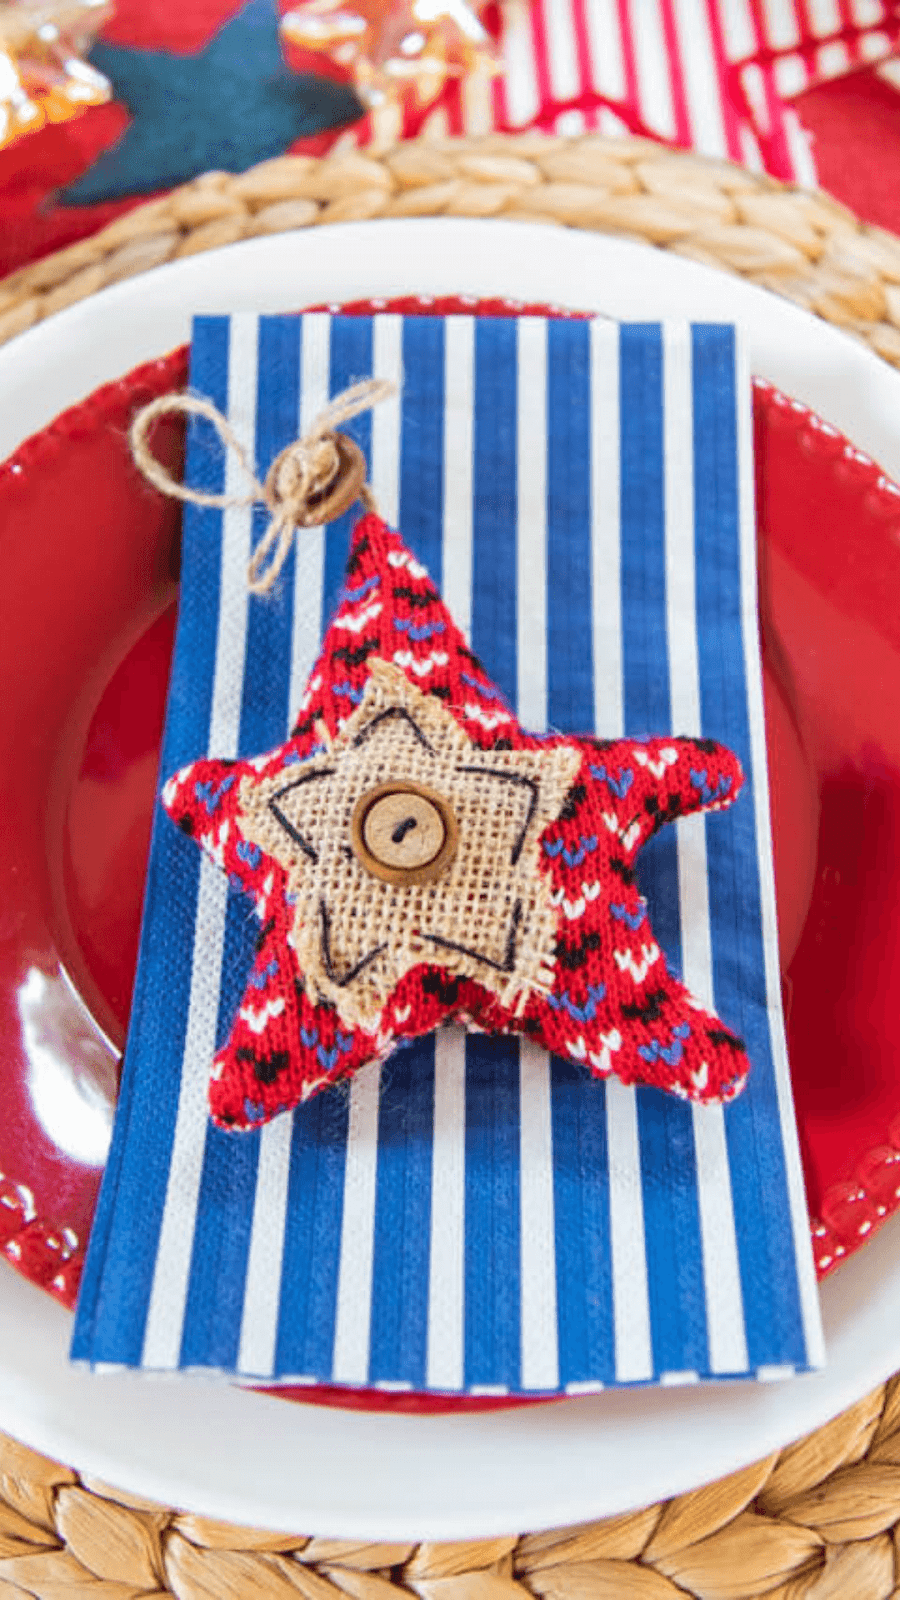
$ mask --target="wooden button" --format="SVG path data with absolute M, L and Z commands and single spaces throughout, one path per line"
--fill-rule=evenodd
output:
M 351 506 L 361 495 L 364 489 L 367 469 L 365 457 L 356 442 L 338 431 L 323 435 L 323 441 L 332 444 L 334 451 L 333 471 L 317 489 L 308 488 L 302 493 L 296 482 L 298 450 L 303 450 L 303 441 L 295 441 L 276 456 L 267 473 L 265 484 L 266 502 L 272 512 L 288 507 L 292 524 L 299 527 L 315 526 L 333 521 Z
M 365 482 L 367 469 L 364 455 L 358 445 L 345 434 L 335 433 L 330 436 L 337 452 L 338 466 L 334 478 L 317 494 L 311 494 L 304 512 L 300 520 L 303 526 L 314 526 L 331 522 L 344 513 L 358 498 Z
M 374 788 L 361 797 L 354 810 L 351 827 L 352 844 L 358 858 L 370 873 L 386 882 L 401 886 L 433 881 L 451 861 L 457 848 L 458 832 L 455 816 L 447 801 L 433 791 L 410 782 L 397 781 Z

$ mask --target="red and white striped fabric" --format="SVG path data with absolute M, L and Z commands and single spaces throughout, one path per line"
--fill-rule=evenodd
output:
M 812 84 L 889 56 L 900 35 L 900 6 L 896 0 L 529 0 L 501 0 L 500 21 L 505 76 L 493 83 L 477 78 L 453 87 L 422 124 L 388 110 L 353 132 L 359 142 L 418 132 L 481 132 L 537 126 L 564 132 L 639 133 L 767 171 L 783 179 L 816 184 L 815 163 L 791 99 Z

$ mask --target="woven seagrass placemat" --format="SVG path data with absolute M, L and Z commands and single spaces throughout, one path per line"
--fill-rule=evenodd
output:
M 63 1467 L 0 1435 L 0 1598 L 29 1595 L 42 1600 L 126 1600 L 172 1593 L 184 1600 L 340 1599 L 381 1600 L 406 1593 L 427 1600 L 749 1600 L 900 1600 L 900 1380 L 898 1376 L 806 1439 L 706 1488 L 636 1512 L 554 1532 L 445 1544 L 374 1544 L 256 1531 L 153 1505 Z M 0 284 L 0 342 L 113 283 L 166 262 L 252 236 L 341 221 L 410 216 L 501 216 L 623 235 L 740 275 L 794 301 L 861 338 L 882 358 L 900 367 L 900 238 L 865 225 L 829 196 L 793 191 L 766 177 L 643 141 L 525 135 L 408 143 L 380 152 L 278 158 L 239 176 L 213 172 L 125 215 L 93 237 L 14 273 Z
M 730 271 L 788 298 L 863 338 L 880 357 L 900 366 L 900 240 L 881 229 L 860 224 L 846 208 L 827 195 L 792 190 L 767 177 L 639 139 L 566 138 L 528 133 L 400 144 L 381 153 L 341 151 L 321 160 L 301 156 L 276 158 L 237 176 L 213 171 L 125 215 L 91 237 L 16 272 L 0 283 L 0 343 L 49 315 L 116 282 L 172 260 L 251 237 L 335 222 L 417 216 L 502 217 L 618 234 Z

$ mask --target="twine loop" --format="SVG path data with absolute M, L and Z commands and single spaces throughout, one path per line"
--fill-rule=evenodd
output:
M 396 384 L 382 378 L 368 378 L 346 388 L 327 405 L 301 437 L 277 454 L 261 483 L 243 445 L 226 418 L 211 401 L 182 392 L 161 396 L 138 411 L 130 428 L 130 445 L 134 461 L 144 476 L 164 494 L 190 504 L 220 509 L 260 503 L 269 511 L 270 523 L 248 561 L 247 587 L 256 595 L 269 592 L 277 579 L 298 529 L 331 520 L 358 498 L 370 512 L 376 505 L 365 479 L 365 463 L 356 445 L 337 431 L 338 425 L 396 393 Z M 160 417 L 173 414 L 201 416 L 211 423 L 226 451 L 231 451 L 249 486 L 249 493 L 209 493 L 190 488 L 174 479 L 148 446 L 149 431 Z

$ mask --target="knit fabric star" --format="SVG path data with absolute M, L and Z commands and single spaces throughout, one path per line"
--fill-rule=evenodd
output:
M 168 814 L 254 902 L 260 926 L 256 955 L 231 1032 L 210 1068 L 212 1118 L 223 1128 L 256 1127 L 409 1040 L 452 1020 L 489 1033 L 520 1033 L 598 1076 L 651 1084 L 693 1101 L 727 1102 L 742 1089 L 748 1066 L 743 1042 L 668 970 L 634 877 L 636 852 L 663 824 L 694 811 L 721 809 L 735 800 L 743 779 L 737 757 L 715 741 L 673 738 L 607 740 L 524 732 L 464 640 L 421 565 L 377 516 L 367 515 L 355 529 L 344 591 L 287 742 L 250 760 L 198 760 L 168 779 L 161 796 Z

